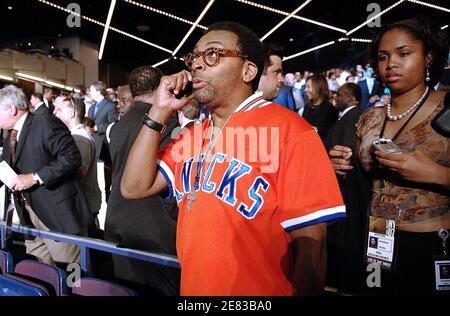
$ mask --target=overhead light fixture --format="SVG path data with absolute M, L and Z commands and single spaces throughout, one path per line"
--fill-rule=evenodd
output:
M 25 74 L 18 72 L 16 74 L 19 78 L 32 80 L 34 81 L 43 82 L 46 80 L 44 79 L 39 77 L 26 74 Z
M 65 90 L 67 90 L 77 93 L 81 93 L 81 90 L 68 86 L 65 86 Z
M 353 38 L 349 39 L 353 42 L 371 43 L 372 41 L 371 39 L 355 38 Z
M 71 14 L 72 14 L 92 23 L 96 24 L 102 27 L 105 27 L 105 24 L 89 17 L 84 16 L 72 11 L 68 10 L 68 9 L 50 2 L 45 0 L 37 0 L 37 1 L 65 12 Z M 148 45 L 156 48 L 163 51 L 167 52 L 171 54 L 173 52 L 172 51 L 168 49 L 154 43 L 145 40 L 116 28 L 112 27 L 109 28 L 109 29 L 125 36 L 141 42 Z
M 246 0 L 235 0 L 241 3 L 256 7 L 264 10 L 282 15 L 288 16 L 290 13 L 270 7 Z M 344 33 L 348 32 L 346 30 L 329 25 L 315 20 L 310 19 L 300 16 L 295 15 L 291 17 L 299 20 L 309 23 L 324 27 L 339 32 Z
M 10 81 L 14 81 L 14 78 L 9 76 L 1 75 L 0 74 L 0 79 L 3 80 Z
M 13 10 L 13 7 L 12 6 L 8 6 L 8 10 Z
M 407 0 L 399 0 L 399 1 L 395 3 L 386 9 L 382 11 L 376 15 L 366 21 L 360 25 L 350 31 L 345 34 L 348 35 L 349 35 L 355 32 L 364 26 L 372 22 L 376 19 L 380 17 L 387 12 L 391 10 L 402 3 L 406 1 Z
M 153 67 L 157 67 L 169 61 L 171 58 L 166 58 L 168 59 L 165 59 L 151 66 Z
M 150 29 L 150 27 L 146 25 L 138 25 L 137 28 L 138 31 L 144 33 L 144 32 L 148 32 Z
M 66 86 L 62 84 L 47 80 L 45 80 L 44 83 L 53 87 L 59 88 L 62 89 L 66 89 Z
M 269 36 L 276 30 L 284 24 L 295 15 L 308 4 L 313 0 L 308 0 L 306 1 L 296 9 L 293 11 L 279 23 L 267 33 L 262 37 L 261 36 L 261 41 L 263 41 Z
M 169 13 L 155 8 L 135 1 L 129 0 L 122 0 L 125 2 L 139 7 L 165 16 L 185 23 L 187 24 L 194 25 L 194 22 L 188 20 Z M 199 24 L 196 27 L 203 29 L 207 29 L 208 28 L 204 26 Z
M 192 33 L 196 27 L 210 8 L 215 1 L 216 0 L 210 0 L 196 20 L 184 37 L 177 47 L 172 53 L 172 55 L 175 55 L 186 41 Z
M 319 45 L 301 52 L 295 54 L 284 58 L 283 61 L 289 60 L 308 53 L 319 49 L 325 47 L 335 44 L 335 41 L 331 41 L 324 44 Z
M 105 25 L 101 43 L 99 52 L 98 59 L 100 60 L 102 59 L 105 45 L 107 36 L 109 29 L 113 13 L 114 13 L 115 6 L 116 4 L 116 0 L 112 0 L 110 6 L 108 14 L 106 23 Z
M 445 25 L 441 27 L 441 30 L 443 30 L 449 27 L 447 26 L 449 25 Z
M 414 3 L 425 6 L 433 8 L 439 10 L 449 13 L 450 13 L 450 9 L 440 6 L 425 2 L 416 0 L 408 0 L 409 2 Z

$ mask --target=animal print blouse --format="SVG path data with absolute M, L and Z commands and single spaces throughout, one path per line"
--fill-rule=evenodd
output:
M 417 223 L 443 216 L 449 213 L 450 191 L 436 185 L 425 184 L 408 181 L 394 172 L 380 169 L 371 149 L 373 140 L 379 138 L 385 115 L 383 108 L 371 108 L 360 117 L 357 127 L 358 142 L 356 152 L 365 171 L 369 173 L 372 178 L 372 199 L 370 205 L 372 216 L 398 220 L 398 224 L 408 224 Z M 419 150 L 426 154 L 437 163 L 450 167 L 450 139 L 440 135 L 430 125 L 432 120 L 444 107 L 443 102 L 427 118 L 410 129 L 403 131 L 394 142 L 404 152 Z

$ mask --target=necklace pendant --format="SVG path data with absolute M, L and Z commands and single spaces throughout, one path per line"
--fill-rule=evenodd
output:
M 197 200 L 197 196 L 195 192 L 196 191 L 190 191 L 187 196 L 188 204 L 187 208 L 189 212 L 191 212 L 193 207 L 194 202 Z

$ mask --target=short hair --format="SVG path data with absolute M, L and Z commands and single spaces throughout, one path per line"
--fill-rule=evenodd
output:
M 43 94 L 39 93 L 35 92 L 37 93 L 33 93 L 32 96 L 35 96 L 33 97 L 38 98 L 42 103 L 43 101 Z
M 200 113 L 200 107 L 198 103 L 195 99 L 190 100 L 185 106 L 181 108 L 181 110 L 184 116 L 189 119 L 194 120 L 198 118 Z
M 361 101 L 361 89 L 358 84 L 352 83 L 346 83 L 341 87 L 345 87 L 345 88 L 349 95 L 353 96 L 358 103 Z
M 161 78 L 163 75 L 162 71 L 158 68 L 150 66 L 142 66 L 137 68 L 136 68 L 130 73 L 129 78 L 129 84 L 131 93 L 133 97 L 145 95 L 152 95 L 159 85 Z
M 222 22 L 218 22 L 210 25 L 204 33 L 205 35 L 212 31 L 227 31 L 235 34 L 238 38 L 238 47 L 241 53 L 247 56 L 248 60 L 256 64 L 258 72 L 252 82 L 253 91 L 256 91 L 258 87 L 261 75 L 262 75 L 264 67 L 264 62 L 265 58 L 262 44 L 259 38 L 253 31 L 246 27 L 238 23 L 230 21 L 226 21 Z
M 307 78 L 306 82 L 311 81 L 319 96 L 321 98 L 324 100 L 328 101 L 330 93 L 329 94 L 329 89 L 327 81 L 324 75 L 320 74 L 315 74 Z
M 48 92 L 52 92 L 53 94 L 53 91 L 54 93 L 53 88 L 47 87 L 45 87 L 43 91 L 44 91 L 43 94 L 46 94 Z
M 428 18 L 421 16 L 421 17 L 405 20 L 384 26 L 379 32 L 374 34 L 372 41 L 369 47 L 368 58 L 369 61 L 375 69 L 377 69 L 378 59 L 378 51 L 381 39 L 386 32 L 395 29 L 401 29 L 406 31 L 414 38 L 422 43 L 425 55 L 431 52 L 432 57 L 432 61 L 429 68 L 431 80 L 426 84 L 433 87 L 438 83 L 442 76 L 444 69 L 447 64 L 447 60 L 449 51 L 449 41 L 448 34 Z
M 29 104 L 27 98 L 22 89 L 19 88 L 13 85 L 8 85 L 1 89 L 0 90 L 0 108 L 5 109 L 9 108 L 14 105 L 18 110 L 23 111 L 29 111 Z
M 82 122 L 84 121 L 85 113 L 85 106 L 81 99 L 67 98 L 62 101 L 66 104 L 66 105 L 74 109 L 76 115 L 80 122 Z
M 106 96 L 107 92 L 106 88 L 107 88 L 105 84 L 103 82 L 99 81 L 98 81 L 91 84 L 90 87 L 93 87 L 98 91 L 104 96 Z
M 270 57 L 273 56 L 277 56 L 283 59 L 284 55 L 284 48 L 281 44 L 275 43 L 263 43 L 263 47 L 265 56 L 265 62 L 264 69 L 262 74 L 265 75 L 267 74 L 267 68 L 271 66 L 272 64 Z
M 82 122 L 84 122 L 85 126 L 92 128 L 96 127 L 95 126 L 95 121 L 92 119 L 86 116 L 85 116 Z

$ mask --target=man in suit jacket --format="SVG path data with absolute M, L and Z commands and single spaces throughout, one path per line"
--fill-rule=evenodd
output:
M 30 102 L 31 106 L 30 110 L 36 115 L 45 115 L 52 114 L 43 101 L 44 99 L 43 95 L 39 93 L 34 93 L 31 95 Z
M 360 107 L 363 111 L 370 107 L 374 105 L 376 101 L 376 97 L 374 101 L 374 97 L 381 95 L 382 86 L 376 78 L 373 78 L 373 71 L 371 67 L 368 67 L 365 72 L 365 76 L 362 80 L 358 82 L 358 84 L 361 90 L 361 96 Z
M 90 87 L 90 94 L 92 99 L 97 102 L 89 108 L 88 117 L 95 121 L 93 137 L 96 145 L 96 154 L 97 160 L 101 160 L 104 161 L 104 169 L 105 187 L 106 199 L 108 202 L 112 180 L 111 177 L 111 159 L 109 154 L 108 145 L 106 141 L 106 130 L 109 125 L 117 120 L 118 116 L 116 105 L 105 98 L 107 92 L 105 83 L 100 82 L 94 82 Z
M 128 155 L 142 127 L 143 118 L 150 109 L 153 98 L 153 92 L 158 86 L 162 74 L 159 69 L 148 66 L 144 66 L 136 69 L 131 73 L 129 81 L 131 93 L 134 98 L 134 104 L 130 111 L 121 117 L 119 121 L 112 127 L 110 135 L 110 150 L 112 159 L 113 181 L 111 194 L 108 204 L 105 228 L 105 239 L 129 248 L 145 250 L 172 255 L 176 256 L 175 240 L 176 236 L 176 225 L 178 213 L 178 207 L 173 199 L 166 203 L 160 195 L 138 200 L 128 200 L 123 197 L 120 190 L 120 184 L 125 167 Z M 132 283 L 133 287 L 146 294 L 167 295 L 179 295 L 180 270 L 117 256 L 113 256 L 115 277 Z M 168 125 L 166 130 L 161 137 L 160 147 L 167 145 L 171 139 L 172 130 L 179 126 L 176 118 L 173 118 Z M 128 93 L 119 93 L 119 108 L 128 108 L 124 103 L 130 102 Z
M 98 159 L 102 151 L 103 146 L 105 142 L 105 137 L 106 129 L 108 125 L 116 121 L 118 117 L 117 109 L 115 104 L 105 98 L 106 92 L 106 87 L 104 83 L 100 82 L 94 82 L 90 87 L 90 94 L 92 99 L 96 101 L 94 105 L 90 107 L 88 117 L 94 120 L 95 124 L 95 132 L 93 136 L 96 144 L 96 149 L 97 157 Z
M 352 155 L 350 159 L 353 169 L 345 176 L 337 175 L 339 184 L 347 210 L 347 218 L 329 225 L 327 234 L 328 248 L 328 275 L 327 285 L 352 293 L 363 293 L 367 287 L 365 283 L 366 277 L 365 267 L 363 261 L 366 233 L 367 209 L 369 197 L 369 183 L 356 157 Z M 351 148 L 354 154 L 357 136 L 356 131 L 356 124 L 362 112 L 358 105 L 361 97 L 360 87 L 353 83 L 345 83 L 338 91 L 338 96 L 336 102 L 336 108 L 340 111 L 339 119 L 330 129 L 325 140 L 325 146 L 328 151 L 336 145 L 341 145 Z
M 14 201 L 21 223 L 41 229 L 71 234 L 81 234 L 92 220 L 88 203 L 76 178 L 76 174 L 81 162 L 80 154 L 68 130 L 60 120 L 50 115 L 35 115 L 28 112 L 28 103 L 22 90 L 10 85 L 0 90 L 0 129 L 11 130 L 8 142 L 9 146 L 5 146 L 3 158 L 19 174 L 8 184 L 14 192 Z M 26 247 L 27 253 L 35 256 L 46 263 L 64 263 L 79 262 L 79 250 L 77 246 L 36 237 L 35 240 L 26 240 Z
M 42 102 L 43 101 L 50 114 L 53 114 L 54 111 L 54 107 L 53 103 L 55 95 L 53 89 L 51 88 L 44 88 L 43 98 Z

